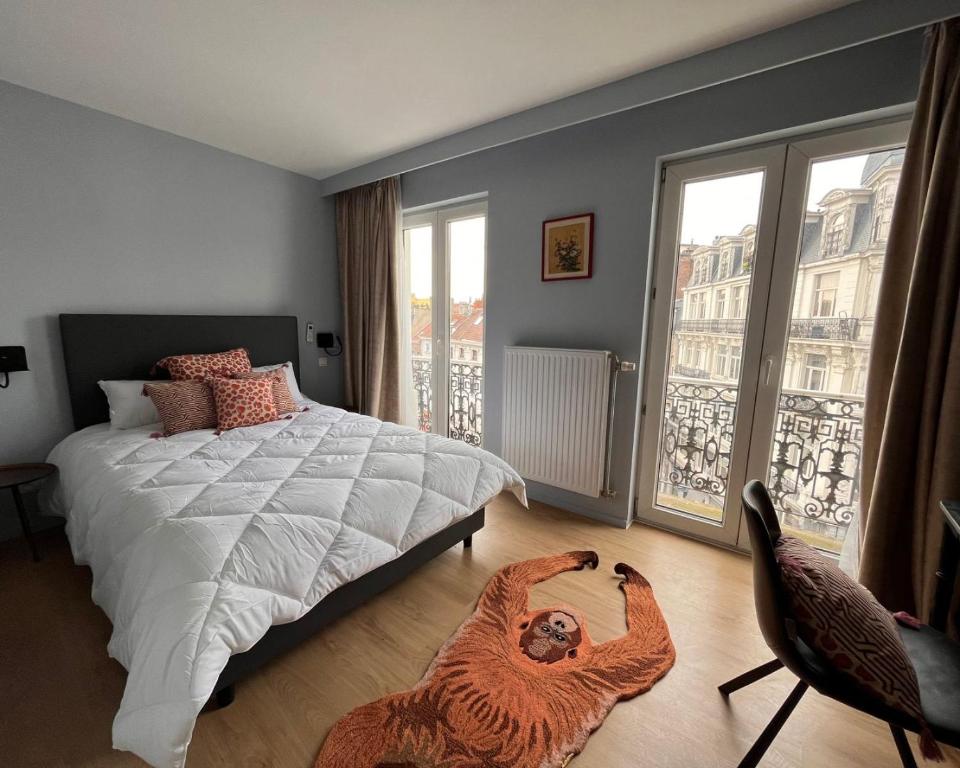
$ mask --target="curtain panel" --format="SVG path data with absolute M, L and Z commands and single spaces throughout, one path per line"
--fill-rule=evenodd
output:
M 960 18 L 932 26 L 927 40 L 927 57 L 906 152 L 879 291 L 865 408 L 862 489 L 865 512 L 861 519 L 862 546 L 860 580 L 889 608 L 928 617 L 932 605 L 943 526 L 939 500 L 960 497 L 960 321 L 957 310 L 960 293 Z
M 399 177 L 393 177 L 339 193 L 336 197 L 337 242 L 343 315 L 345 396 L 347 407 L 383 420 L 397 422 L 400 418 L 400 342 L 399 287 L 401 243 L 401 202 Z

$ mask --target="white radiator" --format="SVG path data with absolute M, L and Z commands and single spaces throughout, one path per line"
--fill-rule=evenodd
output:
M 506 347 L 504 373 L 503 456 L 524 478 L 594 497 L 600 496 L 604 480 L 612 352 L 524 347 Z

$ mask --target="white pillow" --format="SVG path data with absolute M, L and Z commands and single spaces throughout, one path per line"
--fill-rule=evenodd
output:
M 283 366 L 288 386 L 291 395 L 295 402 L 301 402 L 306 399 L 302 394 L 298 386 L 292 363 L 286 362 L 287 363 L 274 364 L 255 367 L 251 369 L 255 372 L 265 372 L 275 370 Z
M 160 422 L 161 418 L 151 398 L 143 394 L 143 387 L 146 382 L 142 380 L 102 380 L 97 382 L 108 399 L 111 429 L 128 429 Z

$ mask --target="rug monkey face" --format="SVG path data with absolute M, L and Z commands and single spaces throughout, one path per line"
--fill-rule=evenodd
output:
M 523 632 L 520 638 L 520 647 L 523 653 L 535 661 L 550 664 L 567 657 L 575 658 L 577 653 L 576 649 L 582 641 L 582 632 L 576 619 L 568 613 L 561 611 L 543 611 L 521 625 Z

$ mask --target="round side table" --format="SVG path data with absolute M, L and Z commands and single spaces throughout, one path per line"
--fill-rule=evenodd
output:
M 20 486 L 46 478 L 57 470 L 56 465 L 45 463 L 0 465 L 0 489 L 9 488 L 12 493 L 23 531 L 31 550 L 35 562 L 40 560 L 39 550 L 33 537 L 25 507 L 20 492 Z

